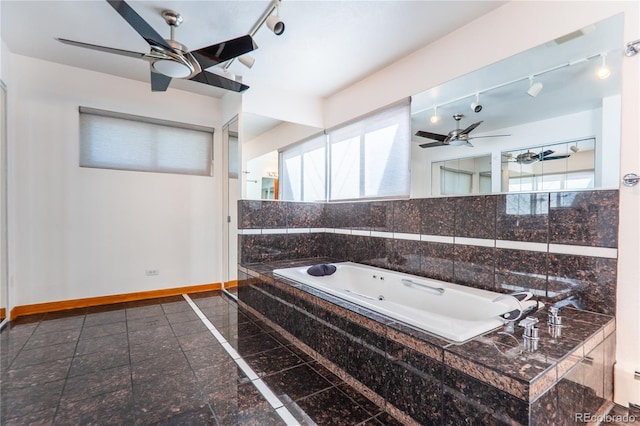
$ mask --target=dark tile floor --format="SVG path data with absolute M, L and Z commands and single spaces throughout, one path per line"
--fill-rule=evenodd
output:
M 31 316 L 19 318 L 0 333 L 0 424 L 5 425 L 95 425 L 160 424 L 183 425 L 280 425 L 284 422 L 218 342 L 181 296 Z M 203 313 L 270 388 L 301 424 L 340 425 L 367 425 L 398 424 L 378 407 L 300 351 L 263 323 L 238 310 L 237 305 L 217 292 L 190 295 Z

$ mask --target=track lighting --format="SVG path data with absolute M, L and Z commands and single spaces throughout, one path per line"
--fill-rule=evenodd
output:
M 600 67 L 598 69 L 596 74 L 598 79 L 599 79 L 603 80 L 608 78 L 611 74 L 611 69 L 607 66 L 606 61 L 606 53 L 601 54 L 602 59 L 602 63 Z
M 478 113 L 482 111 L 483 106 L 480 104 L 479 99 L 479 93 L 476 93 L 476 101 L 471 103 L 470 107 L 473 112 Z
M 242 64 L 248 68 L 252 68 L 255 62 L 255 58 L 248 54 L 246 54 L 238 57 L 238 59 Z
M 527 89 L 527 94 L 532 97 L 536 97 L 540 93 L 543 88 L 543 84 L 540 82 L 533 83 L 534 77 L 532 76 L 529 77 L 530 86 L 528 90 Z
M 284 32 L 285 28 L 285 26 L 284 22 L 280 20 L 278 16 L 274 16 L 272 15 L 267 18 L 266 22 L 267 26 L 274 34 L 279 36 L 280 35 Z
M 275 34 L 279 36 L 284 33 L 285 27 L 284 22 L 280 20 L 279 13 L 279 8 L 281 0 L 271 0 L 269 5 L 250 30 L 249 35 L 253 37 L 264 24 Z M 237 59 L 246 67 L 251 68 L 254 64 L 255 60 L 252 56 L 244 54 Z M 236 58 L 235 57 L 226 62 L 223 68 L 226 73 Z M 277 15 L 271 15 L 275 11 Z
M 430 121 L 433 124 L 435 124 L 439 122 L 440 121 L 440 117 L 437 113 L 437 107 L 438 106 L 434 107 L 434 114 L 431 116 Z
M 272 15 L 268 16 L 265 22 L 267 26 L 274 34 L 279 36 L 284 33 L 285 27 L 284 22 L 280 20 L 279 13 L 279 6 L 280 0 L 275 0 L 277 1 L 276 6 L 276 16 Z
M 578 146 L 576 145 L 578 144 L 571 146 L 570 149 L 572 152 L 577 153 L 579 150 Z

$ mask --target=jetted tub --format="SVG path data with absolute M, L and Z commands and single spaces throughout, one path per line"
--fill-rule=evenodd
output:
M 340 298 L 344 299 L 453 342 L 461 343 L 498 328 L 507 322 L 501 316 L 521 307 L 526 310 L 537 303 L 529 299 L 518 304 L 513 298 L 507 297 L 493 301 L 504 294 L 479 289 L 350 262 L 331 263 L 337 267 L 336 273 L 318 277 L 307 274 L 308 266 L 273 270 L 275 275 L 308 285 Z

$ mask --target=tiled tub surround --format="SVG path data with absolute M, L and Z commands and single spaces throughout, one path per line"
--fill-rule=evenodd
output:
M 530 290 L 543 301 L 551 303 L 573 296 L 587 310 L 611 315 L 615 315 L 618 219 L 618 190 L 598 190 L 589 191 L 511 194 L 384 201 L 329 203 L 310 203 L 240 200 L 239 205 L 239 258 L 242 265 L 302 258 L 328 257 L 336 261 L 352 261 L 460 284 L 503 292 Z
M 522 351 L 522 329 L 516 329 L 515 338 L 496 331 L 460 345 L 455 345 L 299 283 L 272 276 L 273 269 L 309 264 L 309 259 L 259 264 L 240 268 L 238 294 L 240 305 L 263 319 L 321 363 L 404 423 L 427 425 L 490 424 L 535 424 L 575 425 L 575 412 L 600 413 L 607 408 L 613 392 L 612 369 L 614 358 L 614 320 L 610 316 L 567 308 L 561 310 L 564 327 L 560 338 L 552 339 L 545 328 L 546 310 L 536 314 L 540 321 L 540 345 L 536 353 Z

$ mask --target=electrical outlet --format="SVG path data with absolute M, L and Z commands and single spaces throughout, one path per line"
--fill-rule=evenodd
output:
M 146 270 L 146 275 L 149 276 L 155 276 L 159 275 L 159 270 L 157 269 L 148 269 L 150 270 Z

